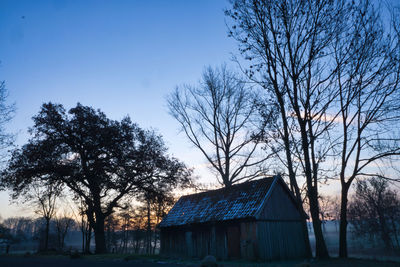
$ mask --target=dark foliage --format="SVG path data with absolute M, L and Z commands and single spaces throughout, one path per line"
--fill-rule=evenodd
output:
M 12 190 L 14 195 L 23 194 L 33 182 L 37 180 L 48 183 L 60 183 L 72 192 L 76 198 L 81 197 L 87 206 L 87 215 L 95 234 L 96 253 L 102 253 L 106 252 L 104 229 L 105 218 L 112 214 L 116 208 L 123 208 L 121 204 L 123 199 L 130 196 L 134 197 L 139 193 L 156 191 L 153 184 L 161 181 L 169 184 L 173 187 L 190 183 L 190 171 L 186 169 L 183 163 L 167 155 L 167 150 L 161 138 L 153 132 L 141 129 L 127 117 L 119 121 L 108 119 L 105 114 L 98 110 L 79 104 L 67 112 L 61 104 L 45 103 L 42 107 L 38 115 L 33 117 L 34 125 L 30 130 L 32 137 L 22 148 L 14 151 L 7 170 L 3 174 L 1 181 L 2 185 Z

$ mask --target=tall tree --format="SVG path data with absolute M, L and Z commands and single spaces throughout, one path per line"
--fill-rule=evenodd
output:
M 395 15 L 392 22 L 382 20 L 385 10 L 375 6 L 369 1 L 358 1 L 348 6 L 348 10 L 339 23 L 344 30 L 337 34 L 332 45 L 333 64 L 337 71 L 333 78 L 335 84 L 339 92 L 338 103 L 341 113 L 339 122 L 341 135 L 340 140 L 340 166 L 341 198 L 340 221 L 340 240 L 339 257 L 347 257 L 347 211 L 349 190 L 352 183 L 357 177 L 389 176 L 378 165 L 383 164 L 390 166 L 392 162 L 400 160 L 400 133 L 398 129 L 400 125 L 400 39 L 395 27 L 400 21 Z
M 337 95 L 330 80 L 335 71 L 326 67 L 326 56 L 334 35 L 338 30 L 336 20 L 340 18 L 343 8 L 341 1 L 333 1 L 327 0 L 317 1 L 285 0 L 281 1 L 265 0 L 248 1 L 244 0 L 232 1 L 232 8 L 225 13 L 233 20 L 229 34 L 239 42 L 240 51 L 250 64 L 245 69 L 246 76 L 264 88 L 271 102 L 278 107 L 280 118 L 279 138 L 283 141 L 290 183 L 301 206 L 301 196 L 293 164 L 294 160 L 293 155 L 297 155 L 296 161 L 300 162 L 301 174 L 305 178 L 307 186 L 307 194 L 316 240 L 316 256 L 320 258 L 329 257 L 328 252 L 322 232 L 318 200 L 318 186 L 321 175 L 321 166 L 331 151 L 332 144 L 329 133 L 339 112 L 327 117 L 327 112 L 332 106 Z
M 198 86 L 187 86 L 179 87 L 168 97 L 168 105 L 170 113 L 179 123 L 182 130 L 193 145 L 200 150 L 211 166 L 211 169 L 217 173 L 217 178 L 220 183 L 227 187 L 242 180 L 254 178 L 265 171 L 262 164 L 266 161 L 267 157 L 260 157 L 259 153 L 261 131 L 255 125 L 254 117 L 257 111 L 252 94 L 238 75 L 230 71 L 223 65 L 221 68 L 213 69 L 209 66 L 203 73 L 202 80 Z
M 177 185 L 187 183 L 190 179 L 190 171 L 186 169 L 183 163 L 167 155 L 167 150 L 161 138 L 152 132 L 143 130 L 135 124 L 127 117 L 120 121 L 110 120 L 100 111 L 80 104 L 66 112 L 62 105 L 49 103 L 43 105 L 39 114 L 33 117 L 34 125 L 30 130 L 32 137 L 26 145 L 14 152 L 7 169 L 2 177 L 2 183 L 17 194 L 24 188 L 36 180 L 60 182 L 74 194 L 77 198 L 81 197 L 86 203 L 88 220 L 93 228 L 95 236 L 96 253 L 106 253 L 106 247 L 104 225 L 105 219 L 114 212 L 116 208 L 121 207 L 121 201 L 128 196 L 135 197 L 137 193 L 151 189 L 153 179 L 161 179 Z

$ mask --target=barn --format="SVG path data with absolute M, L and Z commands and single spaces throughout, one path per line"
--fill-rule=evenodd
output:
M 203 258 L 207 255 L 213 255 L 219 260 L 233 259 L 262 260 L 266 261 L 306 257 L 304 233 L 301 222 L 302 216 L 306 216 L 297 208 L 294 196 L 280 176 L 273 176 L 234 185 L 228 188 L 224 188 L 181 197 L 159 225 L 161 236 L 161 253 L 168 256 Z

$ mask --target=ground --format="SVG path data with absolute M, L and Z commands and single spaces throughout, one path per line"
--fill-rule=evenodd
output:
M 26 266 L 33 267 L 48 267 L 52 266 L 61 267 L 104 267 L 108 266 L 115 267 L 123 267 L 127 266 L 134 267 L 170 267 L 174 266 L 191 267 L 200 266 L 201 261 L 183 261 L 168 259 L 164 259 L 157 257 L 138 257 L 122 255 L 116 255 L 86 256 L 81 258 L 75 259 L 65 256 L 42 256 L 32 255 L 26 256 L 6 255 L 0 256 L 0 266 L 5 267 L 22 267 Z M 307 262 L 299 260 L 295 261 L 264 263 L 238 262 L 219 262 L 217 266 L 226 267 L 260 267 L 264 266 L 271 267 L 330 267 L 336 266 L 353 267 L 373 267 L 377 266 L 388 267 L 400 267 L 400 262 L 381 261 L 354 259 L 341 259 L 333 258 L 333 259 L 321 261 L 314 260 Z

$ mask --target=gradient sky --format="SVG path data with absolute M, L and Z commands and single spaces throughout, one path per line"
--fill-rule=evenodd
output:
M 89 0 L 0 0 L 0 80 L 5 80 L 9 93 L 9 100 L 16 103 L 17 111 L 15 118 L 8 127 L 11 132 L 18 133 L 16 145 L 23 145 L 28 139 L 27 129 L 32 125 L 31 117 L 38 113 L 42 103 L 50 101 L 63 104 L 67 109 L 75 106 L 77 102 L 98 108 L 105 112 L 109 118 L 121 120 L 127 114 L 143 128 L 152 128 L 162 135 L 172 154 L 196 169 L 196 174 L 201 175 L 203 182 L 215 182 L 215 178 L 205 169 L 205 161 L 198 151 L 189 143 L 184 135 L 179 133 L 179 124 L 168 114 L 165 97 L 178 85 L 194 84 L 200 79 L 202 71 L 206 65 L 217 66 L 225 62 L 234 67 L 237 65 L 231 62 L 232 53 L 237 55 L 237 43 L 228 37 L 223 10 L 229 6 L 228 0 L 136 0 L 115 0 L 111 1 Z M 27 210 L 20 207 L 10 205 L 7 192 L 0 192 L 0 216 L 5 217 L 19 215 L 26 215 Z M 339 184 L 331 184 L 327 190 L 333 194 L 338 193 L 340 189 Z M 389 0 L 393 5 L 399 0 Z
M 42 103 L 50 101 L 63 104 L 66 108 L 70 108 L 78 102 L 102 109 L 110 118 L 120 119 L 128 115 L 143 128 L 153 128 L 163 135 L 171 153 L 191 166 L 203 165 L 204 160 L 179 131 L 179 126 L 167 112 L 165 97 L 176 85 L 197 83 L 205 65 L 215 66 L 230 61 L 231 54 L 237 51 L 236 43 L 228 38 L 223 11 L 229 3 L 223 0 L 191 1 L 187 0 L 173 1 L 67 1 L 60 0 L 48 1 L 11 1 L 0 0 L 0 80 L 5 80 L 9 95 L 9 100 L 16 103 L 17 113 L 9 128 L 13 132 L 18 132 L 17 145 L 23 145 L 28 137 L 27 130 L 32 124 L 31 117 L 38 112 Z M 10 206 L 7 192 L 0 192 L 0 214 L 3 218 L 16 214 L 15 206 Z M 214 181 L 207 173 L 205 180 Z M 206 173 L 199 169 L 198 173 Z

